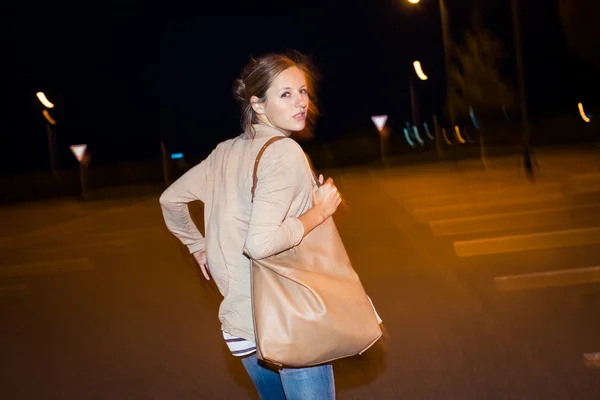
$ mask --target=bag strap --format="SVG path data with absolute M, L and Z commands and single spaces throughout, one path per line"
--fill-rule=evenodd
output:
M 262 156 L 264 152 L 267 148 L 269 146 L 273 143 L 286 137 L 282 136 L 274 136 L 265 143 L 259 152 L 254 163 L 253 174 L 253 183 L 251 191 L 252 197 L 252 202 L 253 202 L 258 181 L 258 177 L 257 175 L 259 163 Z
M 283 136 L 276 136 L 269 139 L 263 146 L 259 152 L 254 163 L 253 174 L 253 183 L 251 191 L 252 196 L 251 201 L 253 202 L 258 181 L 258 168 L 260 160 L 264 152 L 267 148 L 269 146 L 273 143 L 281 139 L 287 138 Z M 311 162 L 307 156 L 307 161 L 312 172 L 313 178 L 318 186 L 320 186 L 320 183 L 315 173 Z

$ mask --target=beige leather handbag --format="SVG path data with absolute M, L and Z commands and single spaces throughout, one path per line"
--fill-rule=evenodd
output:
M 383 334 L 375 310 L 351 264 L 333 219 L 329 218 L 309 233 L 299 245 L 283 252 L 260 260 L 252 260 L 252 271 L 251 275 L 253 315 L 258 358 L 270 363 L 287 367 L 303 367 L 317 365 L 345 357 L 361 354 L 373 345 Z M 265 149 L 273 142 L 284 137 L 274 137 L 263 146 L 255 161 L 253 177 L 252 200 L 258 181 L 257 172 L 260 159 Z M 319 185 L 316 175 L 315 182 Z

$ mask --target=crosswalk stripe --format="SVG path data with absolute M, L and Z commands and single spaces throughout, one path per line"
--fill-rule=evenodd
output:
M 554 271 L 503 276 L 494 278 L 496 286 L 498 291 L 507 291 L 531 289 L 554 287 L 593 283 L 600 283 L 600 267 L 592 267 L 578 268 Z
M 519 206 L 532 205 L 546 202 L 563 204 L 565 199 L 563 193 L 549 193 L 525 197 L 515 198 L 506 198 L 502 199 L 476 202 L 467 202 L 459 204 L 445 205 L 414 209 L 413 212 L 419 222 L 428 222 L 440 217 L 447 217 L 456 214 L 467 214 L 482 213 L 497 208 L 515 206 Z
M 500 198 L 505 196 L 517 197 L 534 194 L 535 195 L 551 193 L 560 193 L 562 187 L 557 183 L 534 185 L 503 186 L 486 190 L 480 190 L 471 192 L 467 191 L 437 196 L 407 198 L 403 203 L 408 207 L 413 208 L 418 207 L 423 208 L 427 206 L 433 206 L 441 204 L 449 205 L 450 202 L 458 203 L 467 202 L 472 202 L 476 200 L 484 201 L 493 198 Z
M 456 254 L 460 257 L 465 257 L 506 253 L 541 249 L 567 247 L 600 243 L 600 227 L 575 229 L 528 234 L 489 238 L 474 240 L 458 241 L 454 242 L 454 247 Z
M 8 278 L 29 276 L 36 275 L 53 274 L 66 272 L 90 270 L 95 269 L 93 265 L 88 258 L 78 258 L 76 259 L 59 260 L 55 261 L 32 263 L 28 263 L 6 266 L 0 266 L 0 278 Z
M 429 222 L 432 233 L 436 236 L 446 236 L 499 231 L 509 229 L 531 228 L 555 225 L 565 225 L 571 223 L 573 219 L 572 214 L 573 211 L 596 208 L 600 208 L 600 203 L 596 203 L 577 206 L 560 207 L 506 213 L 490 214 L 478 216 L 431 221 Z

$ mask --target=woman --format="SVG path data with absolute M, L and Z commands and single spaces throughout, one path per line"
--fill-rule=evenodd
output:
M 292 139 L 285 139 L 272 143 L 262 155 L 258 168 L 258 182 L 253 202 L 251 195 L 254 162 L 260 150 L 267 141 L 275 136 L 287 137 L 306 128 L 311 107 L 310 98 L 311 84 L 309 71 L 303 62 L 280 54 L 270 54 L 251 61 L 242 71 L 241 78 L 236 80 L 233 92 L 242 109 L 243 132 L 240 136 L 222 143 L 202 162 L 190 170 L 170 186 L 160 198 L 164 219 L 169 230 L 187 246 L 199 264 L 205 279 L 210 280 L 209 271 L 224 298 L 220 306 L 219 313 L 224 338 L 233 355 L 243 357 L 242 362 L 262 399 L 335 399 L 333 370 L 330 364 L 307 368 L 272 370 L 257 362 L 251 303 L 250 261 L 244 253 L 254 259 L 265 258 L 298 245 L 305 235 L 333 215 L 341 201 L 340 194 L 331 179 L 317 189 L 314 183 L 311 168 L 301 147 Z M 206 239 L 201 235 L 190 216 L 187 203 L 200 199 L 204 204 Z

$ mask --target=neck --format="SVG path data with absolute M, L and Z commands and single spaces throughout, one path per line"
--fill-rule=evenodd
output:
M 259 124 L 262 125 L 270 127 L 279 131 L 286 135 L 287 137 L 291 136 L 291 132 L 277 127 L 270 123 L 267 119 L 259 118 Z

